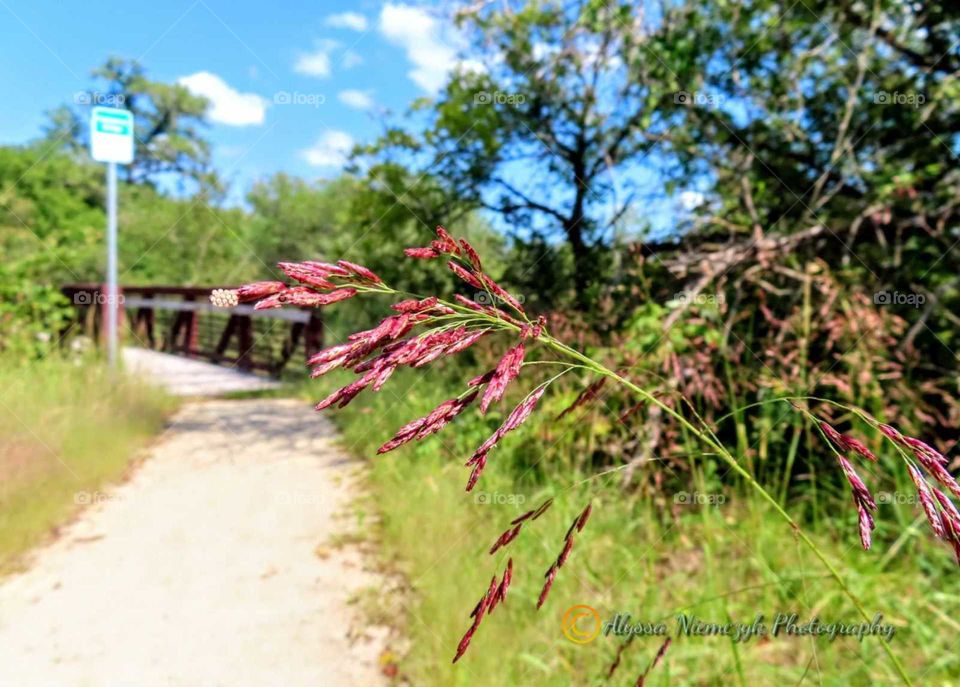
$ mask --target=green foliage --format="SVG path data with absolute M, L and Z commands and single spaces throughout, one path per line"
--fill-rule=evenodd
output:
M 0 385 L 3 389 L 3 411 L 0 415 L 0 570 L 7 571 L 16 565 L 18 555 L 49 537 L 50 532 L 108 484 L 121 478 L 138 449 L 158 431 L 174 405 L 159 393 L 128 379 L 110 375 L 103 365 L 88 357 L 68 359 L 52 356 L 23 367 L 16 358 L 0 355 Z
M 63 283 L 102 282 L 105 263 L 105 195 L 103 167 L 51 149 L 46 143 L 18 148 L 0 146 L 0 249 L 4 256 L 0 270 L 0 349 L 27 357 L 40 355 L 59 339 L 71 315 L 70 305 L 59 293 Z M 121 184 L 119 189 L 120 265 L 120 283 L 199 284 L 230 284 L 252 279 L 268 272 L 249 246 L 248 214 L 242 210 L 217 208 L 205 194 L 181 199 L 170 197 L 145 184 Z
M 648 498 L 621 489 L 619 471 L 600 476 L 578 459 L 579 436 L 606 434 L 582 418 L 568 425 L 524 426 L 496 449 L 475 493 L 464 494 L 464 459 L 496 427 L 496 421 L 467 412 L 441 433 L 371 460 L 371 503 L 383 517 L 373 536 L 380 547 L 388 569 L 408 581 L 404 598 L 385 609 L 378 593 L 378 612 L 398 623 L 410 649 L 398 664 L 412 682 L 425 685 L 538 685 L 602 683 L 624 638 L 601 636 L 587 645 L 574 645 L 560 632 L 563 611 L 577 603 L 593 606 L 605 621 L 618 612 L 632 613 L 634 620 L 665 621 L 673 631 L 677 613 L 693 613 L 706 622 L 751 622 L 762 612 L 768 625 L 776 612 L 796 612 L 801 617 L 854 623 L 859 615 L 767 507 L 717 475 L 692 473 L 671 484 L 663 498 Z M 957 659 L 948 649 L 959 596 L 949 551 L 909 524 L 919 515 L 911 504 L 882 505 L 880 531 L 905 533 L 868 553 L 858 549 L 854 516 L 823 520 L 814 538 L 832 560 L 842 561 L 844 575 L 871 615 L 878 610 L 897 631 L 892 644 L 911 674 L 946 680 L 958 670 Z M 895 683 L 897 679 L 875 640 L 783 637 L 739 644 L 720 638 L 675 639 L 665 665 L 652 674 L 648 684 L 766 684 L 802 682 L 819 663 L 818 680 L 827 685 Z M 456 393 L 466 371 L 454 365 L 443 374 L 397 374 L 392 390 L 361 398 L 332 417 L 342 425 L 346 449 L 368 457 L 392 431 Z M 514 559 L 514 576 L 505 606 L 484 619 L 464 659 L 451 667 L 452 654 L 470 623 L 469 614 L 494 574 L 501 574 L 508 558 Z M 592 498 L 593 513 L 542 610 L 534 609 L 545 571 L 558 554 L 571 519 Z M 640 637 L 627 648 L 611 684 L 632 684 L 659 647 L 658 639 Z M 518 538 L 495 557 L 486 554 L 491 544 L 515 517 L 552 496 L 556 502 L 545 517 L 525 527 Z M 316 380 L 312 396 L 323 396 L 338 380 Z M 556 414 L 554 405 L 536 411 L 541 421 Z M 643 470 L 664 472 L 661 464 Z M 697 495 L 718 497 L 700 503 Z M 929 614 L 931 602 L 942 612 Z
M 120 245 L 120 279 L 122 283 L 174 285 L 230 285 L 252 280 L 269 273 L 249 241 L 250 216 L 240 208 L 218 208 L 204 192 L 188 198 L 175 198 L 160 193 L 149 185 L 126 184 L 121 187 L 118 222 L 122 238 Z
M 56 339 L 69 314 L 66 301 L 59 293 L 59 284 L 69 281 L 79 281 L 90 275 L 96 262 L 95 252 L 105 219 L 102 210 L 102 184 L 97 166 L 76 162 L 65 154 L 51 153 L 40 147 L 0 148 L 0 252 L 4 257 L 0 264 L 0 350 L 16 350 L 18 355 L 31 356 L 46 348 L 51 339 Z

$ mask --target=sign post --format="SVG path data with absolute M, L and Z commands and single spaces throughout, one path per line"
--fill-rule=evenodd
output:
M 91 157 L 96 161 L 107 162 L 107 291 L 106 295 L 107 317 L 107 337 L 108 359 L 111 368 L 116 366 L 118 349 L 118 321 L 117 230 L 117 164 L 129 164 L 134 158 L 134 123 L 133 114 L 126 110 L 103 107 L 94 107 L 91 115 L 90 132 Z

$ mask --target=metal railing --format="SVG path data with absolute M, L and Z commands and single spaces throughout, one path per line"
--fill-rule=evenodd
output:
M 244 370 L 261 370 L 276 376 L 301 348 L 306 359 L 323 347 L 323 322 L 317 309 L 256 310 L 250 305 L 239 305 L 231 309 L 215 308 L 209 301 L 210 294 L 216 287 L 152 286 L 120 286 L 116 305 L 121 331 L 127 342 L 153 349 L 235 366 Z M 111 307 L 102 284 L 67 284 L 60 289 L 78 310 L 76 324 L 87 334 L 97 339 L 102 338 L 107 311 Z

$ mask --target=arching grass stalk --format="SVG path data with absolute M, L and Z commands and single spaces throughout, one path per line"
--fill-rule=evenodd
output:
M 465 390 L 437 406 L 432 412 L 403 426 L 377 451 L 382 454 L 440 431 L 475 403 L 482 414 L 499 405 L 508 386 L 518 378 L 523 368 L 542 364 L 559 365 L 563 370 L 528 392 L 497 429 L 465 462 L 470 471 L 466 487 L 469 492 L 480 480 L 492 451 L 511 432 L 530 417 L 550 385 L 571 369 L 585 370 L 598 376 L 574 403 L 574 407 L 593 399 L 604 379 L 615 382 L 676 420 L 684 430 L 704 444 L 766 501 L 821 563 L 866 622 L 871 621 L 863 605 L 825 554 L 781 505 L 731 453 L 685 398 L 694 420 L 663 402 L 653 393 L 550 335 L 543 316 L 531 320 L 520 301 L 485 273 L 478 254 L 465 239 L 457 240 L 440 227 L 430 246 L 405 250 L 410 259 L 448 259 L 447 267 L 474 291 L 472 298 L 457 293 L 451 301 L 435 296 L 421 298 L 393 289 L 368 268 L 342 260 L 335 264 L 322 262 L 280 263 L 279 267 L 297 286 L 278 281 L 253 283 L 235 290 L 217 290 L 210 298 L 216 305 L 230 307 L 245 301 L 257 301 L 256 308 L 291 306 L 321 307 L 367 293 L 404 299 L 390 305 L 393 312 L 372 329 L 353 333 L 344 341 L 312 356 L 313 378 L 339 368 L 355 371 L 358 379 L 336 390 L 316 405 L 318 410 L 347 404 L 365 389 L 379 390 L 399 367 L 421 368 L 440 358 L 456 355 L 483 338 L 504 334 L 512 341 L 494 368 L 467 381 Z M 855 410 L 892 441 L 908 463 L 935 533 L 952 543 L 960 559 L 960 513 L 947 495 L 925 481 L 914 460 L 938 483 L 960 499 L 960 487 L 945 468 L 946 459 L 929 446 Z M 865 548 L 869 548 L 873 500 L 845 453 L 876 460 L 861 441 L 840 433 L 811 414 L 837 457 L 851 486 L 860 516 L 860 534 Z M 471 615 L 474 620 L 458 646 L 454 661 L 461 659 L 481 621 L 495 606 L 506 601 L 506 590 L 513 573 L 512 560 L 499 584 L 496 575 Z M 543 605 L 558 572 L 573 547 L 573 535 L 585 526 L 591 508 L 588 504 L 566 535 L 562 552 L 548 570 L 537 608 Z M 886 640 L 878 638 L 904 685 L 912 683 Z M 521 533 L 516 520 L 494 549 L 505 548 Z M 534 349 L 548 350 L 552 359 L 528 360 Z M 790 402 L 816 399 L 796 399 L 779 399 Z
M 819 560 L 866 622 L 870 623 L 871 619 L 859 598 L 849 587 L 841 574 L 825 554 L 775 498 L 738 462 L 708 428 L 700 428 L 688 420 L 685 416 L 661 401 L 658 397 L 608 368 L 545 333 L 540 337 L 544 344 L 560 354 L 571 358 L 597 374 L 610 378 L 668 414 L 685 427 L 688 431 L 713 450 L 735 472 L 739 475 L 769 504 Z M 879 641 L 904 684 L 912 684 L 903 666 L 884 637 L 878 637 Z

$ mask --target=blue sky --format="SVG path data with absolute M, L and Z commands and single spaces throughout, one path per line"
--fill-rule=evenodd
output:
M 99 0 L 87 4 L 49 0 L 0 0 L 0 72 L 6 98 L 0 113 L 0 145 L 24 143 L 41 135 L 47 112 L 63 104 L 75 103 L 78 95 L 96 86 L 89 73 L 111 56 L 138 59 L 151 79 L 180 83 L 211 100 L 207 137 L 212 144 L 214 166 L 229 187 L 228 204 L 242 204 L 250 185 L 281 170 L 308 179 L 336 177 L 352 144 L 367 141 L 381 133 L 384 113 L 401 114 L 414 98 L 435 94 L 457 62 L 465 43 L 448 19 L 442 19 L 442 0 L 359 0 L 291 0 L 275 5 L 249 0 L 169 0 L 157 3 Z M 642 215 L 661 232 L 670 230 L 688 199 L 645 201 Z M 652 170 L 659 164 L 651 158 L 637 175 L 649 188 L 662 188 Z M 702 197 L 692 192 L 693 204 Z
M 460 38 L 419 4 L 294 0 L 274 5 L 246 0 L 170 0 L 150 3 L 110 0 L 82 3 L 47 0 L 0 0 L 0 65 L 6 98 L 0 113 L 0 144 L 20 144 L 40 135 L 47 111 L 74 100 L 76 93 L 92 87 L 90 71 L 113 55 L 141 60 L 151 78 L 168 82 L 178 81 L 213 100 L 208 136 L 213 144 L 214 162 L 238 199 L 254 180 L 281 170 L 309 178 L 333 176 L 341 166 L 343 151 L 353 143 L 375 137 L 381 128 L 376 114 L 383 109 L 402 112 L 412 99 L 434 92 L 455 63 Z

